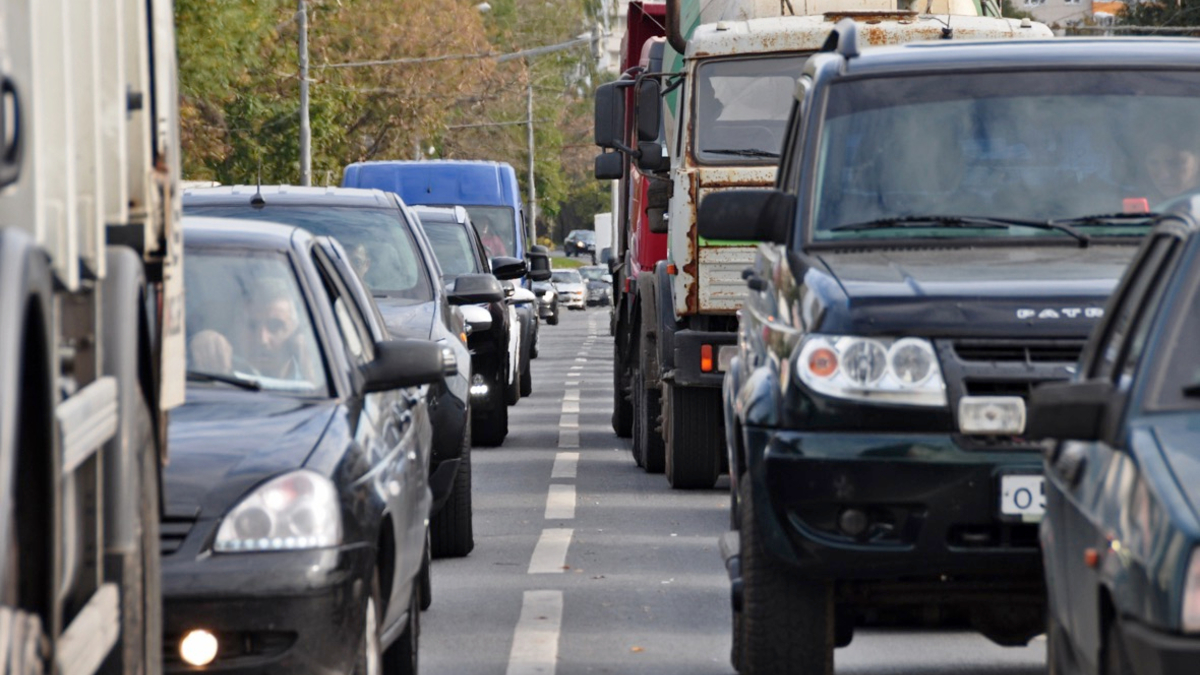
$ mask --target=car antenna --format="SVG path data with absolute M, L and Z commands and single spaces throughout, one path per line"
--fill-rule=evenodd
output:
M 254 208 L 259 209 L 263 208 L 266 203 L 261 192 L 261 156 L 258 160 L 258 167 L 256 187 L 256 193 L 251 197 L 250 204 Z

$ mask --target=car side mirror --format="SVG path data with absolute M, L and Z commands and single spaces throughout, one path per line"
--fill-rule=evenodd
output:
M 616 82 L 611 82 L 597 87 L 595 94 L 594 139 L 596 146 L 608 149 L 617 149 L 622 145 L 625 125 L 625 104 L 622 87 Z
M 552 275 L 550 257 L 547 249 L 544 246 L 534 245 L 527 254 L 528 264 L 528 275 L 531 281 L 537 282 L 550 280 Z
M 515 287 L 510 295 L 505 301 L 509 304 L 515 304 L 532 303 L 537 301 L 537 296 L 531 291 L 522 287 Z
M 603 274 L 601 277 L 602 281 L 603 281 L 611 285 L 613 282 L 613 276 L 610 274 Z
M 1084 382 L 1050 383 L 1043 384 L 1033 389 L 1028 409 L 1025 436 L 1033 440 L 1042 439 L 1096 441 L 1103 437 L 1106 415 L 1115 396 L 1115 388 L 1110 381 L 1086 381 Z
M 597 180 L 619 180 L 624 177 L 625 159 L 621 153 L 617 152 L 608 152 L 596 156 L 594 166 L 594 175 Z
M 435 342 L 421 340 L 398 339 L 378 342 L 375 346 L 376 358 L 361 368 L 364 394 L 439 382 L 457 373 L 457 363 L 453 354 Z
M 647 78 L 641 80 L 636 84 L 637 124 L 638 143 L 649 141 L 657 141 L 660 135 L 661 121 L 661 85 L 657 79 Z
M 699 234 L 707 239 L 748 240 L 776 243 L 786 243 L 795 216 L 796 197 L 778 190 L 735 189 L 713 193 L 704 198 L 700 206 L 697 223 Z
M 484 308 L 473 304 L 471 305 L 465 305 L 458 308 L 461 311 L 464 323 L 468 329 L 468 334 L 483 332 L 489 330 L 492 325 L 492 317 L 490 312 Z
M 502 301 L 505 297 L 501 283 L 496 277 L 490 274 L 464 274 L 455 279 L 453 286 L 448 294 L 448 298 L 451 303 L 457 305 L 482 304 Z
M 518 279 L 526 275 L 528 267 L 525 261 L 520 259 L 503 256 L 498 256 L 491 259 L 491 265 L 492 273 L 498 280 L 509 280 Z

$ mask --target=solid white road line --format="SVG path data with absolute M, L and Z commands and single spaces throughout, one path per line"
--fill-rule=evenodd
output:
M 559 520 L 574 519 L 575 515 L 576 495 L 575 485 L 566 484 L 550 484 L 544 516 L 546 520 Z
M 527 574 L 540 574 L 563 573 L 568 549 L 574 530 L 570 528 L 553 528 L 543 530 L 533 552 Z
M 506 675 L 553 675 L 556 669 L 563 610 L 563 595 L 561 591 L 545 590 L 524 591 L 521 614 L 515 630 Z
M 551 479 L 575 479 L 577 474 L 577 466 L 580 454 L 577 452 L 558 452 L 556 456 L 551 475 Z

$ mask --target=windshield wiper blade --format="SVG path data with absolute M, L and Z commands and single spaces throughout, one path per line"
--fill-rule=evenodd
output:
M 258 391 L 262 389 L 262 385 L 259 381 L 240 377 L 233 375 L 228 375 L 201 371 L 187 370 L 187 380 L 209 382 L 218 382 L 228 384 L 252 391 Z
M 716 149 L 702 148 L 701 152 L 706 153 L 732 155 L 749 157 L 772 158 L 779 158 L 781 153 L 757 149 Z
M 1051 231 L 1060 231 L 1078 240 L 1082 248 L 1090 243 L 1090 236 L 1077 230 L 1069 225 L 1052 221 L 1044 221 L 992 216 L 924 215 L 909 216 L 885 218 L 859 223 L 853 223 L 836 226 L 831 231 L 858 231 L 899 227 L 915 228 L 934 227 L 973 229 L 1005 229 L 1013 227 L 1023 227 Z
M 1117 223 L 1136 225 L 1145 225 L 1149 226 L 1151 221 L 1161 214 L 1153 212 L 1142 212 L 1136 213 L 1118 212 L 1116 213 L 1104 213 L 1050 220 L 1049 223 L 1056 224 L 1078 226 L 1084 226 L 1107 225 Z

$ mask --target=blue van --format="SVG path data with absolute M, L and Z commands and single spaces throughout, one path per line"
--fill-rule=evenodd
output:
M 399 194 L 405 203 L 411 205 L 452 206 L 460 205 L 466 208 L 490 256 L 504 255 L 522 259 L 526 257 L 528 228 L 514 168 L 508 163 L 467 160 L 425 160 L 421 161 L 375 161 L 350 164 L 344 169 L 342 187 L 375 188 Z

